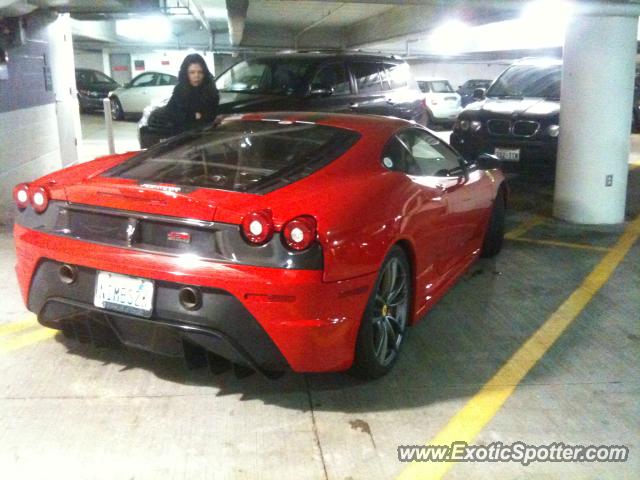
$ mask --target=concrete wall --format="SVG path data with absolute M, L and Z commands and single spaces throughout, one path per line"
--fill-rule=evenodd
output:
M 69 77 L 73 78 L 73 63 L 69 68 L 68 61 L 62 62 L 70 43 L 60 44 L 71 38 L 68 19 L 43 16 L 30 16 L 24 19 L 25 31 L 25 41 L 23 45 L 8 48 L 9 61 L 8 70 L 9 78 L 0 82 L 0 224 L 11 224 L 13 210 L 12 189 L 17 183 L 30 181 L 59 168 L 63 165 L 61 157 L 61 138 L 65 141 L 64 150 L 72 153 L 76 147 L 74 133 L 71 127 L 61 136 L 58 126 L 60 120 L 71 126 L 76 122 L 71 118 L 66 119 L 56 106 L 56 91 L 64 89 L 70 97 L 75 95 L 74 89 L 69 90 L 67 83 Z M 71 72 L 61 71 L 62 68 L 71 69 Z M 66 104 L 66 98 L 60 102 Z
M 416 78 L 434 77 L 448 79 L 454 89 L 455 89 L 469 79 L 494 79 L 512 62 L 478 63 L 455 63 L 416 61 L 409 61 L 411 66 L 413 73 Z
M 96 51 L 92 50 L 80 50 L 76 49 L 74 52 L 75 60 L 75 64 L 76 68 L 82 68 L 96 70 L 101 71 L 108 74 L 109 72 L 104 72 L 103 54 L 101 50 Z

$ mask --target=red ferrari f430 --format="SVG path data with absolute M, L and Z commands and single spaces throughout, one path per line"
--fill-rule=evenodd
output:
M 14 233 L 18 260 L 16 270 L 25 303 L 44 326 L 95 338 L 108 334 L 126 345 L 172 356 L 221 358 L 269 374 L 285 371 L 320 372 L 348 370 L 371 379 L 387 373 L 396 362 L 407 332 L 479 256 L 494 256 L 502 246 L 507 186 L 494 158 L 487 155 L 470 162 L 419 125 L 393 118 L 297 112 L 249 114 L 225 119 L 217 126 L 176 136 L 146 151 L 109 156 L 67 168 L 15 188 L 16 219 Z

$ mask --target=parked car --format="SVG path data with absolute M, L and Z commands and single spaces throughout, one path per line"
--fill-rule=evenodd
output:
M 288 369 L 300 372 L 351 371 L 372 379 L 391 370 L 405 341 L 407 327 L 420 319 L 480 255 L 497 255 L 502 245 L 507 191 L 504 177 L 490 156 L 469 163 L 425 128 L 405 120 L 375 116 L 283 112 L 227 117 L 219 126 L 186 133 L 145 151 L 105 157 L 65 169 L 16 188 L 13 195 L 18 209 L 14 231 L 18 260 L 16 269 L 22 294 L 28 307 L 43 325 L 97 340 L 116 332 L 116 337 L 128 345 L 170 355 L 185 355 L 189 360 L 220 357 L 271 374 Z
M 88 112 L 103 109 L 103 99 L 108 97 L 109 92 L 117 89 L 121 86 L 110 77 L 99 71 L 88 69 L 76 69 L 75 72 L 79 103 L 81 112 Z
M 411 74 L 409 64 L 397 58 L 379 55 L 325 53 L 283 54 L 243 61 L 235 65 L 220 75 L 216 82 L 220 95 L 219 114 L 228 114 L 278 110 L 297 111 L 323 111 L 389 115 L 425 124 L 426 112 L 423 96 Z M 160 105 L 153 105 L 145 111 L 139 125 L 139 139 L 142 147 L 146 148 L 171 135 L 174 130 Z
M 459 116 L 451 135 L 451 144 L 467 158 L 475 158 L 482 153 L 495 154 L 502 162 L 504 168 L 515 171 L 550 168 L 555 165 L 560 128 L 559 123 L 561 72 L 561 60 L 521 60 L 506 69 L 495 81 L 485 93 L 483 89 L 476 90 L 475 97 L 477 101 L 467 106 Z
M 461 111 L 462 111 L 460 94 L 454 92 L 449 82 L 444 79 L 418 79 L 417 83 L 420 89 L 424 93 L 428 116 L 428 125 L 441 124 L 452 125 Z
M 484 89 L 488 89 L 492 82 L 492 80 L 482 79 L 472 79 L 467 81 L 462 85 L 459 86 L 457 92 L 461 98 L 461 106 L 466 107 L 470 103 L 475 102 L 473 95 L 475 90 L 480 88 Z
M 110 93 L 112 118 L 115 120 L 122 120 L 128 115 L 140 115 L 146 106 L 155 102 L 161 101 L 170 97 L 175 86 L 178 82 L 178 78 L 173 75 L 157 72 L 145 72 L 135 77 L 132 81 Z

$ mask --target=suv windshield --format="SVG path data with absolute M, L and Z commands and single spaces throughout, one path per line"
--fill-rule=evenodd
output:
M 258 59 L 240 62 L 222 74 L 216 81 L 216 86 L 220 91 L 250 93 L 255 93 L 285 95 L 300 95 L 306 93 L 309 69 L 316 63 L 309 59 L 297 58 L 275 58 L 273 59 Z
M 264 193 L 289 184 L 307 176 L 329 163 L 347 151 L 359 139 L 359 134 L 343 129 L 306 123 L 266 121 L 230 121 L 218 127 L 184 134 L 131 158 L 107 172 L 104 176 L 132 179 L 144 183 L 165 183 L 189 187 L 199 187 L 258 193 Z
M 560 95 L 561 73 L 561 65 L 546 66 L 534 65 L 517 65 L 509 68 L 499 77 L 487 92 L 487 97 L 524 97 L 555 98 L 559 99 Z

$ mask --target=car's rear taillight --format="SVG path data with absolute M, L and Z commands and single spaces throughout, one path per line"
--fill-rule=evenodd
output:
M 300 216 L 288 222 L 284 227 L 282 231 L 283 240 L 286 246 L 293 250 L 299 251 L 307 249 L 312 244 L 316 238 L 317 230 L 317 224 L 315 219 L 310 216 Z
M 47 209 L 49 201 L 49 194 L 46 188 L 40 186 L 29 190 L 29 199 L 32 206 L 37 213 L 43 213 Z
M 18 208 L 22 210 L 28 206 L 29 202 L 29 184 L 23 183 L 15 186 L 13 190 L 13 197 L 16 204 Z
M 273 235 L 274 227 L 271 211 L 265 209 L 264 211 L 252 212 L 248 214 L 243 218 L 241 226 L 243 236 L 250 244 L 257 245 L 263 244 L 269 241 Z

